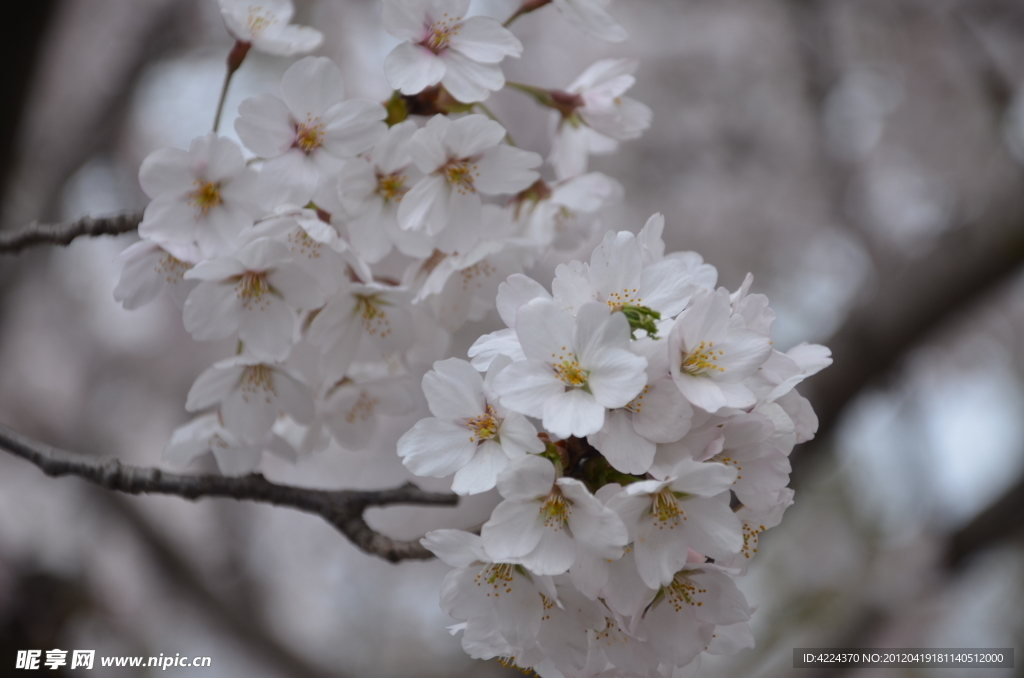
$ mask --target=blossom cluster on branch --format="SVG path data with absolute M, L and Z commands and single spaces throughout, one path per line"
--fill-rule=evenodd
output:
M 382 64 L 392 95 L 385 103 L 347 98 L 339 69 L 326 57 L 302 57 L 284 73 L 279 92 L 243 100 L 233 125 L 245 149 L 214 131 L 193 141 L 189 149 L 158 149 L 143 161 L 138 178 L 150 201 L 138 230 L 142 240 L 126 250 L 115 297 L 132 309 L 167 291 L 182 308 L 184 326 L 197 341 L 235 339 L 238 350 L 199 375 L 185 402 L 197 418 L 174 433 L 164 456 L 177 465 L 211 452 L 225 476 L 250 473 L 266 451 L 290 459 L 338 445 L 349 450 L 367 449 L 424 400 L 434 416 L 417 422 L 399 439 L 398 454 L 416 476 L 448 477 L 457 495 L 497 490 L 503 498 L 478 535 L 454 530 L 432 531 L 422 544 L 454 568 L 441 589 L 442 608 L 461 622 L 463 648 L 474 658 L 498 658 L 546 676 L 671 676 L 696 669 L 702 652 L 731 653 L 754 642 L 746 625 L 752 610 L 732 579 L 745 571 L 762 531 L 778 524 L 791 501 L 788 454 L 817 429 L 813 410 L 794 387 L 832 361 L 825 347 L 802 345 L 782 354 L 768 338 L 774 315 L 763 295 L 750 293 L 751 276 L 734 293 L 717 286 L 717 271 L 694 252 L 665 253 L 663 216 L 652 216 L 639 232 L 609 231 L 587 261 L 562 264 L 549 288 L 523 274 L 550 251 L 573 252 L 602 228 L 601 213 L 623 195 L 617 181 L 587 169 L 589 155 L 611 152 L 649 127 L 651 110 L 625 95 L 635 81 L 636 61 L 612 58 L 594 63 L 562 91 L 506 82 L 500 64 L 525 48 L 507 27 L 518 17 L 550 3 L 528 0 L 505 22 L 467 14 L 470 0 L 383 0 L 382 24 L 400 42 Z M 312 28 L 292 26 L 290 1 L 219 0 L 227 27 L 237 42 L 229 57 L 224 92 L 250 49 L 297 55 L 317 48 L 323 37 Z M 524 93 L 551 112 L 549 157 L 519 148 L 482 101 L 505 86 Z M 555 0 L 553 5 L 570 23 L 603 40 L 624 40 L 626 32 L 607 13 L 608 0 Z M 454 332 L 495 310 L 507 328 L 477 338 L 464 361 L 448 351 Z

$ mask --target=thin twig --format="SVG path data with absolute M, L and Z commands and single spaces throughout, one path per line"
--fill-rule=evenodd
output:
M 9 253 L 17 253 L 26 248 L 44 244 L 66 246 L 79 236 L 117 235 L 133 231 L 137 228 L 143 217 L 143 212 L 137 211 L 98 217 L 88 216 L 69 223 L 55 224 L 46 224 L 35 221 L 18 230 L 10 232 L 0 232 L 0 254 Z
M 77 476 L 107 489 L 133 494 L 168 494 L 192 500 L 208 497 L 222 497 L 288 507 L 319 515 L 365 552 L 393 562 L 410 559 L 430 559 L 435 557 L 416 540 L 406 541 L 394 540 L 370 528 L 362 515 L 366 508 L 396 505 L 455 506 L 459 498 L 454 494 L 426 492 L 410 482 L 396 488 L 377 490 L 322 490 L 277 484 L 258 474 L 236 477 L 209 475 L 184 475 L 165 472 L 158 469 L 126 465 L 115 459 L 93 459 L 55 448 L 30 439 L 0 425 L 0 448 L 33 463 L 47 475 L 55 477 L 67 475 Z

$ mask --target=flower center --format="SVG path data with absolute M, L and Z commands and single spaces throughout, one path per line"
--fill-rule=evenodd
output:
M 559 363 L 554 364 L 553 368 L 556 375 L 560 379 L 567 385 L 575 388 L 580 387 L 585 385 L 589 376 L 589 371 L 581 368 L 577 361 L 567 359 Z
M 270 302 L 263 298 L 273 291 L 266 278 L 266 272 L 247 271 L 238 276 L 235 288 L 237 298 L 241 299 L 243 308 L 247 310 L 264 310 Z
M 606 303 L 612 312 L 617 312 L 622 311 L 624 306 L 629 305 L 639 305 L 642 300 L 640 297 L 635 297 L 638 291 L 637 288 L 625 288 L 618 292 L 613 292 L 609 294 Z
M 652 496 L 652 514 L 660 524 L 658 525 L 658 529 L 664 529 L 666 523 L 668 528 L 672 529 L 679 524 L 679 519 L 686 520 L 685 512 L 680 508 L 677 497 L 667 486 L 656 494 Z
M 683 357 L 681 368 L 682 371 L 692 375 L 698 375 L 703 374 L 709 371 L 717 371 L 724 374 L 725 369 L 715 364 L 719 357 L 723 355 L 723 351 L 714 349 L 714 342 L 709 342 L 701 341 L 699 345 L 687 355 Z
M 256 5 L 251 5 L 248 9 L 245 24 L 254 38 L 263 33 L 267 28 L 277 22 L 278 18 L 274 15 L 264 10 L 262 6 Z
M 249 365 L 244 368 L 239 384 L 243 399 L 246 403 L 250 402 L 250 398 L 258 398 L 262 396 L 268 404 L 272 401 L 272 397 L 277 395 L 273 380 L 273 369 L 265 364 Z
M 323 134 L 323 124 L 307 121 L 307 124 L 296 124 L 296 138 L 294 144 L 307 155 L 321 145 Z
M 193 184 L 198 188 L 189 194 L 189 202 L 194 206 L 198 207 L 202 215 L 206 215 L 210 209 L 216 207 L 222 203 L 220 192 L 220 183 L 208 182 L 198 180 Z
M 470 441 L 480 441 L 493 438 L 497 434 L 500 423 L 493 408 L 487 404 L 485 413 L 478 417 L 471 419 L 465 424 L 466 428 L 473 432 Z
M 168 284 L 176 284 L 183 281 L 183 276 L 191 267 L 191 265 L 178 259 L 169 253 L 163 253 L 155 267 L 156 273 L 165 275 L 165 282 Z
M 378 181 L 376 192 L 386 201 L 400 202 L 402 198 L 408 189 L 405 185 L 407 178 L 405 175 L 397 173 L 395 173 L 385 175 L 377 174 Z
M 356 301 L 355 312 L 361 317 L 364 329 L 369 335 L 383 338 L 391 334 L 392 330 L 384 303 L 375 295 L 367 295 L 355 294 Z
M 544 518 L 544 527 L 549 527 L 555 530 L 559 530 L 566 524 L 568 516 L 571 514 L 571 506 L 557 488 L 554 488 L 542 504 L 539 513 Z
M 703 601 L 698 599 L 702 594 L 707 593 L 706 589 L 701 588 L 686 576 L 686 571 L 679 571 L 674 577 L 671 583 L 663 588 L 665 599 L 678 613 L 686 606 L 699 607 L 703 605 Z
M 436 54 L 448 48 L 450 42 L 452 37 L 457 34 L 458 30 L 461 26 L 461 17 L 449 17 L 447 13 L 443 13 L 443 19 L 433 22 L 427 30 L 427 35 L 420 44 Z
M 642 409 L 644 396 L 649 392 L 650 385 L 645 385 L 642 391 L 632 400 L 624 408 L 636 413 L 640 413 Z
M 477 586 L 488 586 L 493 589 L 485 595 L 488 597 L 499 597 L 503 593 L 511 593 L 512 589 L 511 585 L 514 577 L 515 569 L 514 565 L 506 563 L 497 563 L 488 565 L 484 568 L 473 578 Z
M 475 177 L 478 176 L 477 165 L 473 164 L 466 160 L 453 160 L 446 164 L 442 169 L 446 179 L 460 194 L 475 193 L 476 191 L 474 184 Z
M 355 403 L 346 415 L 346 422 L 351 423 L 358 421 L 364 422 L 371 419 L 374 413 L 375 408 L 379 401 L 375 398 L 365 391 L 362 391 Z

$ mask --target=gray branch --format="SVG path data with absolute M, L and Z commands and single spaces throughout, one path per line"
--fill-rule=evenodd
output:
M 13 254 L 30 247 L 44 244 L 65 246 L 80 236 L 117 235 L 133 231 L 137 228 L 143 217 L 143 212 L 137 211 L 98 217 L 85 217 L 72 222 L 60 224 L 46 224 L 35 221 L 20 229 L 9 232 L 0 232 L 0 254 Z
M 366 522 L 363 515 L 366 508 L 399 505 L 455 506 L 459 498 L 454 494 L 426 492 L 410 482 L 396 488 L 377 490 L 323 490 L 277 484 L 258 474 L 236 477 L 212 475 L 185 475 L 165 472 L 158 469 L 126 465 L 115 459 L 94 459 L 55 448 L 30 439 L 0 425 L 0 448 L 34 464 L 50 477 L 70 475 L 79 477 L 107 489 L 133 494 L 165 494 L 195 500 L 206 497 L 221 497 L 288 507 L 321 516 L 365 552 L 393 562 L 410 559 L 430 559 L 435 557 L 416 540 L 406 541 L 394 540 L 374 530 Z

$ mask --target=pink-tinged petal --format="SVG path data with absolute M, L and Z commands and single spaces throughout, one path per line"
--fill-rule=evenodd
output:
M 538 453 L 544 451 L 544 443 L 538 438 L 536 429 L 527 418 L 517 412 L 508 412 L 501 424 L 498 434 L 500 444 L 506 455 L 512 459 L 517 459 L 528 453 Z
M 500 356 L 506 356 L 515 361 L 522 361 L 526 359 L 514 329 L 504 329 L 485 335 L 476 340 L 467 352 L 471 360 L 471 364 L 479 371 L 488 370 L 494 360 Z
M 250 271 L 265 271 L 283 262 L 291 260 L 291 254 L 286 245 L 271 238 L 259 238 L 241 248 L 235 256 L 244 269 Z
M 672 490 L 705 497 L 715 496 L 729 489 L 732 485 L 736 478 L 737 472 L 734 467 L 714 462 L 697 462 L 684 458 L 675 468 L 672 473 L 677 477 L 672 483 Z
M 693 409 L 672 380 L 663 378 L 652 381 L 636 407 L 632 422 L 636 432 L 648 440 L 658 443 L 671 443 L 679 440 L 690 430 L 693 416 Z
M 649 609 L 644 617 L 644 624 L 650 645 L 659 658 L 666 663 L 678 666 L 684 666 L 694 661 L 711 642 L 715 626 L 700 623 L 690 605 L 672 605 L 670 601 L 663 599 Z
M 483 562 L 486 557 L 480 536 L 472 533 L 453 529 L 442 529 L 429 532 L 421 540 L 421 544 L 450 567 L 460 568 L 469 566 L 476 562 Z
M 432 218 L 427 225 L 427 232 L 432 235 L 439 233 L 442 229 L 466 234 L 467 237 L 478 232 L 482 222 L 482 204 L 478 193 L 463 191 L 456 188 L 448 191 L 447 222 L 437 218 Z M 466 238 L 459 238 L 457 246 L 460 250 L 468 244 Z M 439 244 L 439 249 L 447 249 Z
M 182 273 L 177 266 L 164 263 L 168 255 L 155 244 L 145 241 L 139 241 L 122 252 L 118 258 L 124 261 L 119 281 L 113 291 L 114 300 L 122 303 L 124 308 L 129 310 L 137 308 L 155 299 L 163 289 Z
M 176 467 L 184 467 L 197 457 L 210 450 L 210 439 L 214 436 L 220 434 L 228 435 L 220 424 L 217 413 L 197 417 L 187 424 L 180 426 L 173 431 L 171 438 L 165 446 L 162 456 L 163 460 Z
M 418 42 L 422 40 L 430 21 L 427 16 L 428 6 L 419 0 L 388 0 L 383 3 L 382 22 L 386 31 L 400 40 Z
M 322 33 L 310 27 L 288 24 L 281 27 L 272 33 L 268 32 L 253 39 L 253 46 L 260 51 L 270 54 L 281 56 L 289 56 L 307 53 L 316 49 L 322 44 L 324 37 Z
M 284 154 L 264 162 L 257 180 L 257 188 L 261 201 L 267 205 L 287 204 L 304 205 L 310 201 L 317 188 L 319 177 L 316 166 L 309 157 L 298 148 L 292 148 Z
M 344 100 L 345 92 L 341 73 L 331 60 L 325 57 L 306 57 L 297 61 L 285 71 L 281 83 L 282 98 L 295 119 L 300 123 L 322 116 L 330 107 Z
M 469 495 L 485 492 L 495 487 L 498 475 L 507 467 L 509 460 L 499 444 L 489 439 L 479 445 L 471 461 L 454 475 L 452 486 L 452 491 L 460 495 Z
M 529 553 L 519 558 L 519 562 L 530 571 L 542 575 L 556 575 L 566 573 L 575 561 L 576 553 L 576 544 L 572 537 L 564 527 L 557 529 L 546 526 L 536 547 Z
M 378 142 L 373 149 L 372 156 L 373 163 L 384 173 L 394 173 L 406 167 L 412 162 L 408 144 L 418 128 L 414 120 L 406 120 L 390 127 L 385 137 Z
M 277 418 L 278 412 L 276 404 L 266 391 L 260 389 L 250 393 L 239 388 L 229 394 L 221 404 L 220 411 L 226 428 L 245 442 L 255 443 L 267 436 Z
M 332 106 L 323 116 L 324 123 L 321 148 L 331 154 L 340 157 L 351 157 L 368 150 L 387 133 L 387 126 L 383 121 L 387 114 L 383 106 L 376 102 L 365 100 L 348 100 Z
M 662 318 L 674 317 L 684 309 L 696 288 L 685 264 L 677 259 L 664 259 L 644 269 L 641 274 L 640 287 L 643 300 L 642 304 L 661 313 Z
M 532 583 L 529 577 L 515 571 L 511 582 L 506 582 L 500 596 L 495 595 L 490 599 L 493 609 L 490 613 L 497 623 L 497 630 L 505 641 L 515 648 L 529 647 L 535 642 L 540 629 L 542 614 L 542 601 L 538 592 L 541 576 L 534 575 Z
M 625 231 L 615 232 L 610 230 L 591 256 L 589 271 L 592 284 L 604 300 L 611 304 L 629 303 L 640 298 L 642 259 L 640 248 L 633 234 Z M 637 302 L 647 306 L 647 300 L 644 298 Z
M 549 292 L 538 282 L 522 274 L 517 273 L 508 277 L 506 281 L 501 283 L 498 288 L 496 304 L 499 315 L 508 327 L 514 327 L 518 309 L 522 306 L 536 298 L 552 298 Z
M 157 242 L 185 246 L 191 245 L 195 241 L 198 210 L 181 196 L 166 194 L 154 198 L 145 208 L 143 220 L 138 227 L 140 236 Z
M 739 329 L 731 329 L 724 340 L 715 344 L 715 348 L 722 352 L 715 364 L 722 370 L 718 378 L 730 382 L 738 382 L 753 374 L 769 357 L 772 351 L 769 337 L 752 331 Z
M 475 181 L 476 189 L 485 194 L 505 194 L 516 193 L 523 190 L 535 182 L 540 175 L 532 169 L 543 163 L 540 155 L 506 145 L 499 145 L 485 151 L 477 162 L 479 175 Z
M 608 581 L 608 563 L 606 559 L 595 556 L 579 548 L 575 562 L 569 572 L 572 584 L 580 592 L 592 600 L 598 598 Z
M 405 230 L 428 231 L 435 233 L 447 224 L 448 212 L 448 189 L 446 180 L 442 176 L 428 175 L 415 184 L 403 198 L 399 206 L 397 217 L 400 227 Z
M 439 419 L 451 421 L 480 417 L 485 413 L 486 405 L 484 398 L 482 377 L 468 362 L 455 358 L 435 362 L 432 370 L 425 374 L 422 381 L 422 387 L 432 414 Z
M 641 392 L 647 380 L 646 367 L 646 360 L 624 349 L 607 349 L 602 352 L 587 356 L 590 360 L 582 365 L 589 371 L 588 384 L 595 400 L 604 407 L 611 409 L 623 407 Z
M 234 257 L 223 257 L 216 259 L 201 261 L 184 274 L 185 279 L 218 282 L 223 281 L 231 277 L 242 274 L 247 268 Z
M 417 166 L 422 172 L 429 173 L 438 169 L 449 160 L 447 149 L 442 141 L 455 123 L 445 115 L 439 114 L 429 119 L 423 128 L 416 131 L 411 138 L 409 148 L 411 157 Z
M 548 364 L 538 361 L 527 360 L 514 363 L 499 374 L 495 382 L 495 388 L 503 405 L 528 416 L 543 417 L 545 403 L 550 399 L 564 392 L 565 386 L 555 375 Z
M 245 162 L 240 148 L 235 142 L 225 137 L 220 137 L 211 132 L 206 138 L 206 156 L 205 161 L 206 165 L 203 175 L 206 180 L 216 183 L 225 183 L 230 181 L 238 174 L 245 170 Z M 196 156 L 190 150 L 190 155 Z
M 701 375 L 696 376 L 683 373 L 673 374 L 674 381 L 685 398 L 693 405 L 713 414 L 726 406 L 728 402 L 722 390 L 722 386 L 709 377 Z M 750 405 L 754 404 L 755 400 L 751 399 Z
M 627 350 L 630 343 L 630 331 L 628 322 L 622 313 L 610 313 L 607 305 L 599 303 L 588 303 L 578 307 L 576 315 L 576 325 L 574 329 L 574 345 L 581 364 L 588 368 L 599 361 L 606 351 L 613 350 Z M 641 360 L 646 367 L 646 361 L 638 356 L 633 356 Z
M 303 382 L 284 369 L 278 368 L 273 371 L 274 384 L 277 391 L 277 400 L 280 407 L 280 412 L 287 414 L 300 424 L 308 424 L 312 422 L 316 414 L 314 397 L 309 387 Z
M 577 127 L 567 122 L 562 123 L 559 115 L 556 129 L 552 139 L 551 151 L 547 161 L 552 165 L 556 172 L 556 176 L 561 180 L 569 179 L 583 175 L 587 171 L 590 148 L 590 129 L 582 126 Z
M 267 274 L 267 279 L 272 289 L 281 295 L 286 303 L 293 308 L 304 310 L 312 310 L 323 306 L 324 302 L 323 294 L 315 278 L 295 264 L 281 264 L 273 269 Z
M 567 264 L 561 264 L 557 266 L 552 284 L 552 292 L 555 299 L 568 311 L 573 315 L 577 314 L 579 309 L 585 304 L 601 301 L 590 283 L 589 270 L 589 265 L 578 261 L 573 261 Z
M 550 299 L 538 298 L 519 308 L 516 316 L 515 329 L 524 353 L 529 359 L 553 363 L 574 359 L 573 328 L 575 323 L 571 315 L 557 303 Z
M 268 295 L 265 299 L 241 310 L 238 335 L 248 351 L 258 357 L 275 361 L 282 361 L 286 358 L 294 340 L 297 317 L 293 310 L 281 299 Z
M 656 589 L 672 581 L 673 576 L 686 564 L 688 552 L 690 532 L 683 529 L 684 521 L 680 518 L 669 518 L 663 521 L 654 516 L 646 516 L 638 528 L 633 548 L 638 572 L 645 585 L 650 588 Z M 688 502 L 683 508 L 688 508 Z
M 393 213 L 389 213 L 387 217 L 384 216 L 384 206 L 381 200 L 370 200 L 365 211 L 347 224 L 350 241 L 352 246 L 366 262 L 372 264 L 379 261 L 391 251 L 392 245 L 387 229 L 383 222 L 385 218 L 394 219 Z
M 743 383 L 734 383 L 723 380 L 719 382 L 719 387 L 725 401 L 725 406 L 737 409 L 747 409 L 753 406 L 756 402 L 756 397 L 752 391 Z
M 223 366 L 219 363 L 204 371 L 195 381 L 188 394 L 186 401 L 186 410 L 192 412 L 201 410 L 220 402 L 238 386 L 244 367 L 240 366 Z
M 450 40 L 450 48 L 475 61 L 487 63 L 498 63 L 506 56 L 519 57 L 523 49 L 522 43 L 507 29 L 502 26 L 498 20 L 488 17 L 476 16 L 465 19 Z
M 600 431 L 588 437 L 588 441 L 602 453 L 612 467 L 621 472 L 642 475 L 650 469 L 657 448 L 653 442 L 637 433 L 632 420 L 635 415 L 625 410 L 613 410 L 606 414 L 604 426 Z
M 238 107 L 239 116 L 234 123 L 235 129 L 243 143 L 258 156 L 265 158 L 271 158 L 285 153 L 295 142 L 295 126 L 288 109 L 284 102 L 274 95 L 267 93 L 253 98 L 245 99 Z
M 389 86 L 407 95 L 417 94 L 428 87 L 435 85 L 444 77 L 446 70 L 444 62 L 436 55 L 421 45 L 404 42 L 394 48 L 387 56 L 384 63 L 384 73 Z
M 497 91 L 504 86 L 505 80 L 500 67 L 496 64 L 486 64 L 474 61 L 452 50 L 447 50 L 438 55 L 445 67 L 445 73 L 440 82 L 454 98 L 463 103 L 470 103 L 482 101 L 488 97 L 491 91 Z
M 241 309 L 241 301 L 237 294 L 233 285 L 216 283 L 201 283 L 187 297 L 183 311 L 183 324 L 196 341 L 206 341 L 224 339 L 235 333 L 239 326 L 239 313 Z
M 579 480 L 568 478 L 560 478 L 557 482 L 563 493 L 573 504 L 572 510 L 568 518 L 568 524 L 580 547 L 600 557 L 613 560 L 622 556 L 623 548 L 628 542 L 628 531 L 618 514 L 600 503 Z
M 494 560 L 499 562 L 522 557 L 534 550 L 548 529 L 544 525 L 543 519 L 539 512 L 540 506 L 538 502 L 521 502 L 506 500 L 499 504 L 492 513 L 491 517 L 482 527 L 481 534 L 486 551 Z M 499 477 L 499 488 L 502 478 L 510 472 L 508 467 Z
M 403 460 L 403 464 L 418 476 L 443 477 L 456 472 L 470 462 L 477 447 L 470 431 L 464 427 L 433 418 L 428 418 L 420 421 L 398 440 L 398 454 Z
M 153 151 L 145 158 L 140 167 L 139 174 L 139 182 L 146 195 L 151 198 L 166 194 L 179 195 L 194 190 L 194 183 L 197 178 L 191 170 L 191 162 L 188 152 L 175 148 L 164 148 Z
M 454 570 L 448 573 L 441 584 L 440 595 L 440 606 L 445 613 L 456 618 L 470 618 L 484 615 L 493 614 L 492 606 L 485 594 L 481 595 L 480 588 L 475 585 L 481 573 L 478 567 L 468 567 Z
M 551 491 L 555 478 L 555 472 L 553 464 L 548 460 L 541 457 L 531 455 L 512 462 L 499 476 L 497 482 L 498 490 L 505 499 L 512 501 L 523 502 L 546 496 Z
M 600 430 L 604 422 L 605 408 L 598 403 L 593 395 L 580 389 L 572 389 L 545 400 L 543 411 L 543 427 L 560 438 L 567 438 L 571 436 L 582 437 L 593 434 Z
M 196 223 L 196 241 L 203 256 L 209 258 L 225 256 L 236 250 L 236 238 L 247 228 L 252 226 L 253 220 L 249 213 L 229 203 L 223 203 L 218 206 L 209 210 L 205 215 L 200 216 Z
M 559 9 L 569 22 L 577 26 L 586 32 L 600 39 L 610 42 L 621 42 L 628 37 L 627 31 L 617 22 L 597 3 L 586 0 L 555 0 L 554 5 Z
M 684 502 L 684 507 L 689 518 L 687 535 L 689 540 L 689 546 L 701 554 L 717 558 L 722 558 L 740 551 L 743 545 L 742 525 L 730 508 L 728 500 L 720 500 L 716 498 L 694 498 Z
M 469 158 L 480 154 L 498 145 L 506 135 L 505 129 L 497 122 L 479 114 L 472 114 L 455 121 L 445 130 L 443 142 L 452 157 L 461 158 Z

